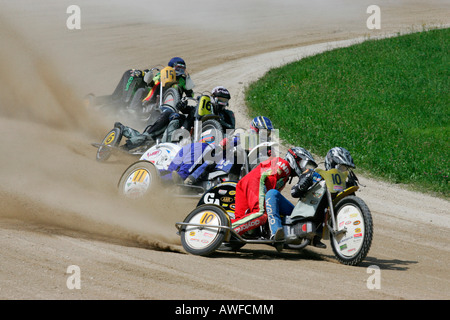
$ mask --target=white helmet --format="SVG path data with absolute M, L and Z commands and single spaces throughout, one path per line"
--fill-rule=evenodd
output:
M 285 160 L 288 161 L 291 168 L 291 175 L 295 175 L 299 176 L 308 169 L 316 169 L 317 165 L 313 157 L 310 152 L 305 149 L 301 147 L 294 147 L 289 149 L 285 157 Z
M 350 153 L 347 149 L 340 147 L 335 147 L 331 149 L 330 149 L 327 154 L 325 160 L 325 166 L 326 170 L 331 170 L 329 169 L 337 168 L 339 165 L 344 166 L 351 168 L 355 168 L 356 167 L 354 163 L 353 159 Z

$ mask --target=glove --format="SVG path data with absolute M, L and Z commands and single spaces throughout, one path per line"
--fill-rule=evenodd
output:
M 142 75 L 142 71 L 140 70 L 133 69 L 131 72 L 131 76 L 138 77 L 140 77 Z
M 189 111 L 187 107 L 188 101 L 186 100 L 182 101 L 179 101 L 176 106 L 177 110 L 181 111 L 183 113 L 187 113 Z
M 297 184 L 299 187 L 299 191 L 304 192 L 308 190 L 309 188 L 313 183 L 313 177 L 314 171 L 310 170 L 300 176 Z
M 313 183 L 313 177 L 314 171 L 310 170 L 302 174 L 299 178 L 299 180 L 296 185 L 294 185 L 291 189 L 291 196 L 295 198 L 299 198 L 303 196 L 306 191 L 310 188 Z

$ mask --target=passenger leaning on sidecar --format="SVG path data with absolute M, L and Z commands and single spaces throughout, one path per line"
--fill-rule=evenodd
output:
M 202 179 L 207 167 L 211 165 L 215 165 L 214 157 L 216 152 L 221 152 L 221 150 L 216 150 L 216 145 L 203 142 L 196 142 L 183 146 L 171 162 L 167 170 L 160 173 L 163 180 L 171 180 L 176 184 L 180 184 L 191 185 Z

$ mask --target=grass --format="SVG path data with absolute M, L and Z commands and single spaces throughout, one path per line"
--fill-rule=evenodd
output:
M 332 146 L 346 147 L 351 153 L 358 168 L 374 176 L 396 183 L 407 184 L 422 191 L 449 197 L 449 121 L 450 29 L 426 31 L 382 40 L 372 40 L 346 48 L 333 50 L 289 64 L 281 68 L 271 70 L 260 80 L 250 85 L 246 92 L 246 101 L 251 116 L 262 115 L 269 117 L 280 131 L 280 137 L 290 144 L 302 146 L 323 157 Z

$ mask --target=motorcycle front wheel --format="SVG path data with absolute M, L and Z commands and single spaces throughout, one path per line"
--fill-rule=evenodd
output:
M 195 255 L 206 256 L 217 250 L 224 240 L 226 233 L 226 229 L 213 226 L 229 226 L 229 221 L 224 209 L 216 205 L 206 204 L 197 207 L 188 215 L 183 223 L 194 224 L 181 226 L 180 233 L 182 246 L 187 252 Z
M 132 199 L 136 199 L 141 198 L 150 193 L 158 187 L 160 183 L 159 176 L 156 168 L 151 162 L 144 160 L 140 160 L 131 165 L 125 170 L 120 179 L 118 185 L 120 195 L 125 196 Z
M 361 198 L 354 196 L 348 196 L 338 202 L 335 208 L 336 220 L 339 232 L 345 228 L 346 232 L 340 233 L 336 236 L 330 235 L 330 239 L 333 251 L 338 261 L 343 264 L 355 266 L 362 262 L 368 253 L 372 242 L 373 234 L 373 225 L 371 213 L 367 205 Z
M 121 131 L 119 128 L 113 128 L 112 130 L 108 132 L 108 133 L 102 141 L 100 146 L 98 147 L 96 156 L 96 160 L 100 162 L 103 162 L 109 159 L 110 155 L 111 157 L 112 150 L 111 147 L 114 147 L 118 146 L 120 142 L 122 136 Z

